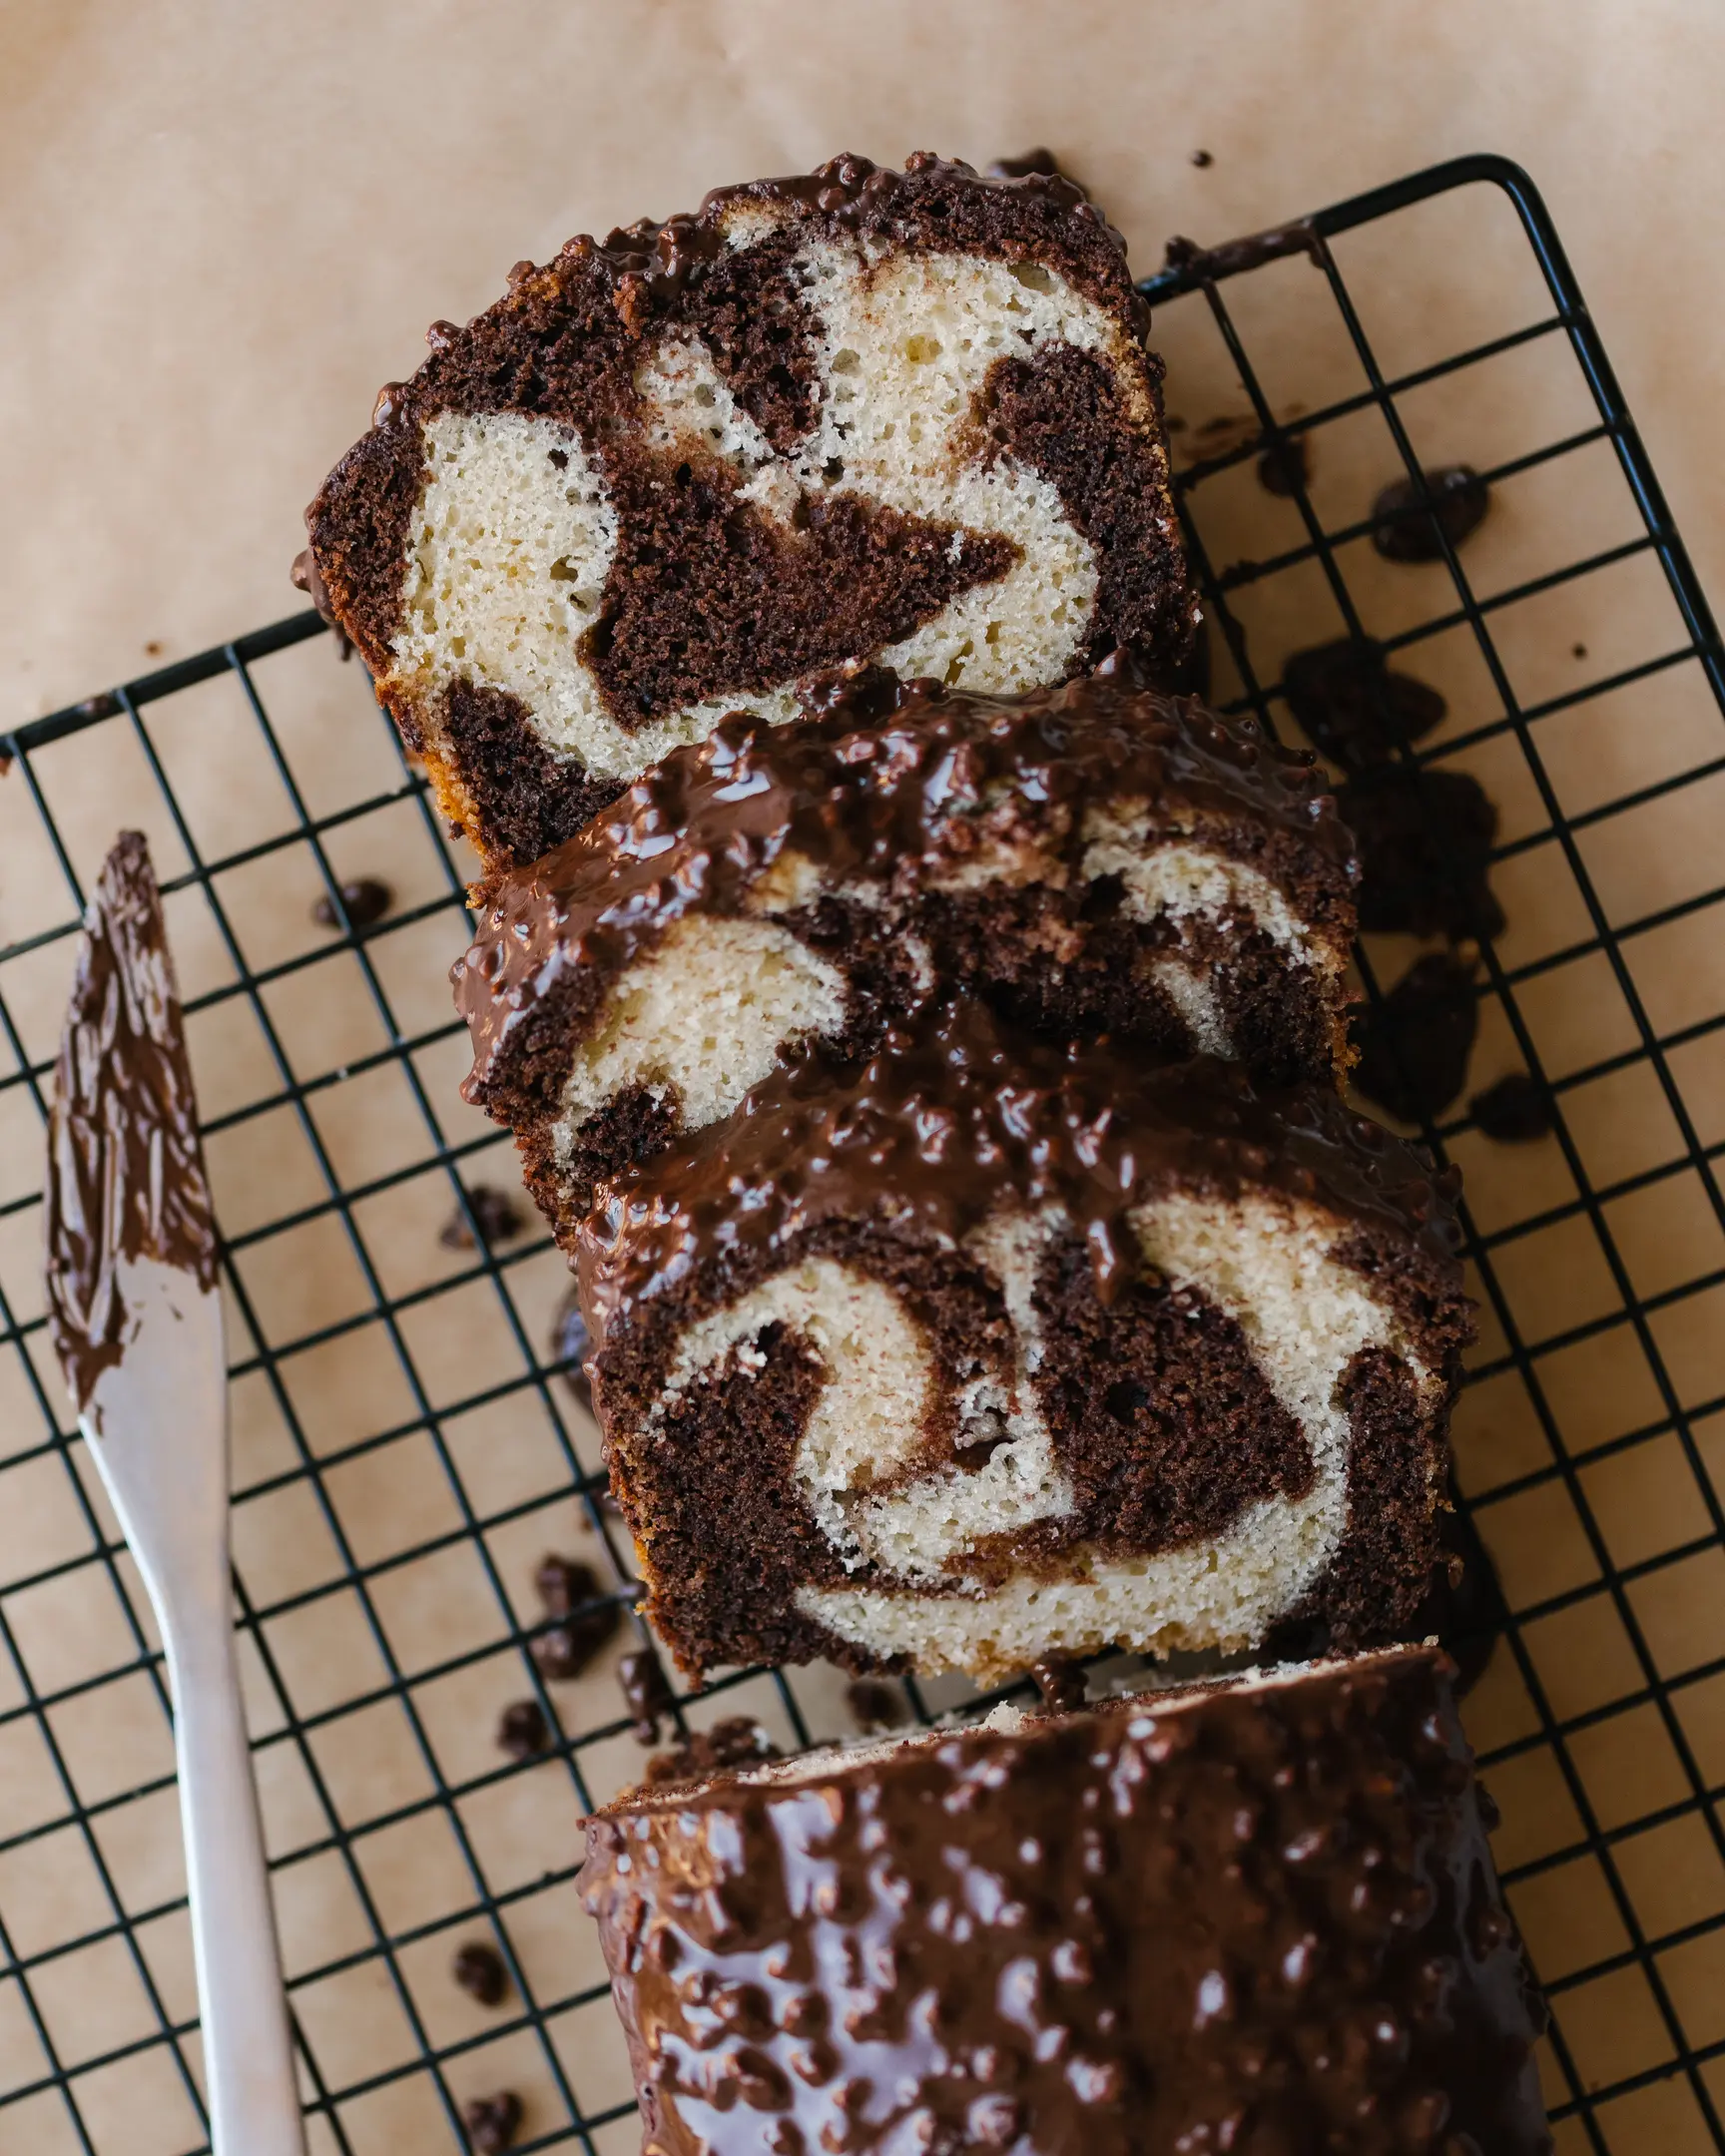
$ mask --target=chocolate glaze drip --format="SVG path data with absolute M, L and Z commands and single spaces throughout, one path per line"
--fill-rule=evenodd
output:
M 584 1311 L 597 1339 L 639 1306 L 674 1292 L 715 1264 L 785 1246 L 818 1222 L 884 1215 L 955 1246 L 991 1216 L 1007 1192 L 1028 1212 L 1062 1206 L 1085 1238 L 1100 1298 L 1107 1303 L 1137 1270 L 1136 1246 L 1124 1222 L 1130 1210 L 1169 1180 L 1230 1193 L 1262 1185 L 1327 1203 L 1371 1228 L 1390 1228 L 1449 1272 L 1457 1243 L 1452 1170 L 1434 1177 L 1425 1157 L 1318 1087 L 1256 1091 L 1238 1067 L 1206 1060 L 1148 1068 L 1102 1041 L 1061 1047 L 1007 1029 L 971 998 L 931 1010 L 912 1028 L 893 1030 L 865 1067 L 837 1067 L 818 1054 L 783 1068 L 754 1089 L 733 1118 L 695 1133 L 610 1191 L 577 1235 L 577 1272 Z
M 1047 2156 L 1142 2156 L 1145 2151 L 1479 2151 L 1518 2156 L 1549 2150 L 1531 2048 L 1544 2016 L 1492 1872 L 1477 1793 L 1441 1654 L 1418 1648 L 1248 1686 L 1143 1696 L 1094 1709 L 908 1740 L 891 1750 L 822 1763 L 798 1783 L 759 1773 L 669 1792 L 637 1791 L 591 1818 L 580 1891 L 598 1923 L 641 2099 L 645 2146 L 668 2156 L 1033 2149 Z
M 1201 248 L 1189 239 L 1174 236 L 1165 247 L 1165 269 L 1184 272 L 1191 281 L 1213 281 L 1261 267 L 1269 262 L 1303 252 L 1315 263 L 1323 262 L 1323 242 L 1314 224 L 1307 219 L 1209 248 Z
M 903 894 L 974 842 L 976 813 L 1007 790 L 1045 822 L 1063 828 L 1074 865 L 1082 851 L 1082 811 L 1088 802 L 1146 800 L 1175 821 L 1184 813 L 1289 832 L 1351 882 L 1357 873 L 1351 843 L 1312 760 L 1269 744 L 1253 721 L 1223 722 L 1192 700 L 1163 697 L 1139 686 L 1125 657 L 1096 677 L 1021 699 L 945 694 L 935 682 L 900 683 L 872 668 L 835 683 L 804 720 L 776 728 L 738 714 L 706 742 L 674 752 L 585 829 L 541 860 L 498 881 L 479 937 L 451 972 L 457 1006 L 473 1035 L 474 1063 L 463 1093 L 480 1102 L 517 1029 L 579 968 L 616 973 L 688 912 L 735 913 L 770 866 L 785 853 L 812 859 L 836 880 L 873 882 Z
M 62 1042 L 49 1133 L 46 1272 L 52 1336 L 77 1406 L 85 1408 L 100 1374 L 123 1358 L 125 1312 L 117 1277 L 120 1263 L 148 1257 L 193 1273 L 207 1292 L 217 1284 L 217 1244 L 181 1010 L 154 876 L 144 835 L 125 831 L 109 854 L 88 909 Z

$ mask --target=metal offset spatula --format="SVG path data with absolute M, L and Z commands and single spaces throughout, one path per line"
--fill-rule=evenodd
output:
M 174 1698 L 176 1747 L 214 2156 L 303 2156 L 304 2142 L 233 1634 L 230 1573 L 227 1384 L 214 1227 L 178 997 L 145 838 L 124 832 L 106 861 L 86 922 L 59 1061 L 46 1194 L 47 1281 L 53 1336 L 79 1418 L 149 1592 L 163 1636 Z

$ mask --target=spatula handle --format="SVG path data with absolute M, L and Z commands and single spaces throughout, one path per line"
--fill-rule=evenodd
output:
M 230 1612 L 225 1594 L 183 1610 L 164 1629 L 174 1692 L 180 1791 L 214 2156 L 304 2156 L 305 2145 Z

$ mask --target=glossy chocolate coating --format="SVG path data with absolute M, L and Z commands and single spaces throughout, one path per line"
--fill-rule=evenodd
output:
M 658 2156 L 816 2156 L 818 2152 L 1033 2150 L 1039 2156 L 1156 2156 L 1229 2150 L 1296 2156 L 1438 2151 L 1523 2156 L 1549 2148 L 1530 2049 L 1542 2014 L 1493 1876 L 1468 1754 L 1453 1716 L 1446 1659 L 1417 1648 L 1242 1686 L 1159 1695 L 832 1757 L 795 1783 L 758 1774 L 627 1796 L 591 1819 L 580 1892 L 599 1925 L 641 2097 L 644 2149 Z
M 143 834 L 125 831 L 107 858 L 86 915 L 57 1069 L 55 1102 L 50 1122 L 46 1222 L 46 1272 L 52 1336 L 78 1409 L 83 1410 L 102 1371 L 119 1363 L 123 1353 L 126 1312 L 116 1275 L 120 1262 L 151 1258 L 194 1274 L 207 1292 L 216 1284 L 217 1243 L 182 1017 L 154 874 Z
M 1164 697 L 1140 686 L 1125 658 L 1098 676 L 1018 699 L 944 694 L 934 682 L 897 683 L 873 670 L 836 688 L 823 707 L 783 728 L 737 715 L 706 742 L 673 753 L 581 832 L 531 867 L 499 879 L 479 937 L 451 971 L 457 1006 L 471 1029 L 475 1060 L 464 1093 L 480 1100 L 515 1031 L 576 968 L 618 971 L 686 913 L 738 913 L 755 885 L 783 854 L 815 861 L 830 883 L 872 883 L 902 894 L 962 860 L 986 806 L 1005 799 L 1058 832 L 1076 870 L 1087 803 L 1148 801 L 1158 818 L 1178 826 L 1195 818 L 1289 834 L 1351 881 L 1356 873 L 1351 840 L 1311 759 L 1276 748 L 1252 722 L 1224 722 L 1190 699 Z
M 1006 1027 L 969 999 L 930 1010 L 914 1028 L 893 1031 L 865 1067 L 836 1068 L 817 1054 L 778 1071 L 750 1094 L 734 1117 L 696 1133 L 616 1187 L 577 1234 L 577 1270 L 582 1302 L 595 1337 L 734 1254 L 777 1248 L 825 1219 L 864 1219 L 883 1207 L 923 1235 L 955 1246 L 996 1212 L 1006 1194 L 1029 1214 L 1051 1204 L 1063 1208 L 1085 1238 L 1103 1301 L 1137 1270 L 1136 1246 L 1124 1223 L 1129 1210 L 1170 1180 L 1224 1193 L 1265 1185 L 1318 1201 L 1424 1248 L 1446 1271 L 1455 1264 L 1454 1175 L 1434 1176 L 1425 1158 L 1321 1088 L 1255 1089 L 1238 1068 L 1202 1059 L 1158 1068 L 1100 1042 L 1059 1047 Z

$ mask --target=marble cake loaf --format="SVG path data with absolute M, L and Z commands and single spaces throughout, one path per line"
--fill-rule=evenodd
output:
M 1444 1486 L 1447 1411 L 1472 1317 L 1461 1287 L 1448 1180 L 1433 1183 L 1422 1156 L 1317 1087 L 1257 1093 L 1236 1065 L 1156 1065 L 1107 1045 L 1061 1048 L 1005 1028 L 969 999 L 890 1032 L 866 1067 L 810 1057 L 769 1077 L 728 1121 L 695 1134 L 609 1190 L 576 1237 L 577 1284 L 597 1351 L 589 1364 L 614 1487 L 634 1536 L 651 1618 L 684 1669 L 829 1657 L 855 1669 L 960 1670 L 982 1679 L 1113 1645 L 1149 1652 L 1257 1649 L 1287 1622 L 1346 1647 L 1396 1637 L 1428 1589 Z
M 518 265 L 505 297 L 463 326 L 432 324 L 430 356 L 410 380 L 382 391 L 370 430 L 342 460 L 306 512 L 310 544 L 294 573 L 362 653 L 382 699 L 489 868 L 532 860 L 570 835 L 652 764 L 740 707 L 775 723 L 791 717 L 800 680 L 859 658 L 991 693 L 1053 684 L 1127 643 L 1171 673 L 1187 659 L 1196 618 L 1170 498 L 1159 379 L 1120 239 L 1073 181 L 1055 175 L 996 181 L 922 153 L 899 174 L 847 155 L 808 176 L 718 190 L 695 215 L 571 242 L 548 266 Z
M 1143 2156 L 1152 2151 L 1542 2156 L 1549 2148 L 1532 2049 L 1545 2016 L 1490 1864 L 1487 1806 L 1454 1718 L 1446 1661 L 1433 1649 L 1408 1649 L 1041 1715 L 997 1709 L 987 1722 L 627 1795 L 590 1818 L 580 1892 L 598 1927 L 639 2090 L 645 2146 L 666 2156 L 1035 2150 L 1043 2156 Z
M 979 992 L 1022 1022 L 1063 1037 L 1107 1031 L 1165 1054 L 1211 1053 L 1244 1061 L 1260 1078 L 1336 1082 L 1348 1059 L 1345 976 L 1353 927 L 1351 846 L 1309 761 L 1274 748 L 1254 728 L 1145 691 L 1119 672 L 1018 699 L 992 699 L 866 676 L 785 728 L 736 717 L 707 742 L 677 752 L 551 856 L 495 885 L 479 937 L 452 975 L 475 1051 L 465 1095 L 517 1134 L 529 1184 L 552 1220 L 569 1231 L 591 1206 L 595 1184 L 731 1112 L 787 1051 L 815 1039 L 846 1056 L 866 1055 L 888 1025 L 953 989 Z

